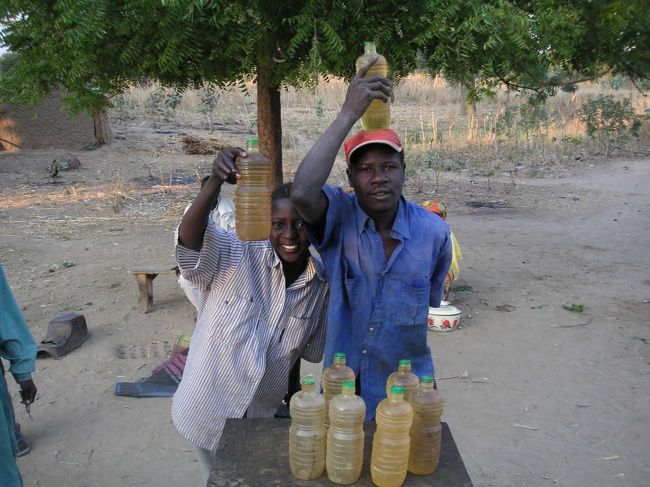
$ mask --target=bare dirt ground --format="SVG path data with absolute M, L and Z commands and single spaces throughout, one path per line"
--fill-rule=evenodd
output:
M 650 482 L 650 397 L 649 304 L 650 161 L 636 159 L 576 168 L 555 179 L 476 178 L 452 175 L 444 179 L 436 196 L 429 185 L 408 185 L 407 194 L 417 202 L 437 196 L 450 206 L 449 222 L 463 248 L 460 283 L 467 285 L 451 299 L 463 312 L 459 331 L 428 334 L 436 364 L 439 388 L 446 397 L 445 414 L 475 486 L 647 486 Z M 43 150 L 0 155 L 0 258 L 37 342 L 44 337 L 49 320 L 70 310 L 86 315 L 91 337 L 82 347 L 60 360 L 38 359 L 35 379 L 40 392 L 30 421 L 21 406 L 16 410 L 33 451 L 18 461 L 27 486 L 160 486 L 199 485 L 198 466 L 191 448 L 177 434 L 170 420 L 170 399 L 125 399 L 114 396 L 114 382 L 143 378 L 160 362 L 177 336 L 192 331 L 194 311 L 171 275 L 159 276 L 154 285 L 154 311 L 145 315 L 138 310 L 136 282 L 126 269 L 144 263 L 173 263 L 172 233 L 184 207 L 196 192 L 196 174 L 206 174 L 212 157 L 180 155 L 177 128 L 156 132 L 142 122 L 115 126 L 119 140 L 94 152 L 74 152 L 84 167 L 51 180 L 47 168 L 58 152 Z M 245 134 L 220 132 L 223 142 L 241 144 Z M 579 315 L 561 307 L 572 302 L 588 307 Z M 168 185 L 171 172 L 177 181 L 192 183 Z M 16 384 L 10 386 L 18 404 Z

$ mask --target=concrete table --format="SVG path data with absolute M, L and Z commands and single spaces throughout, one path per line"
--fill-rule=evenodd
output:
M 340 485 L 329 481 L 325 472 L 321 478 L 309 481 L 297 480 L 290 473 L 288 457 L 288 432 L 290 423 L 290 419 L 262 418 L 249 418 L 245 419 L 228 419 L 220 443 L 217 455 L 217 467 L 212 471 L 206 487 L 263 487 L 276 486 L 319 487 Z M 404 486 L 409 487 L 439 486 L 443 487 L 473 487 L 471 481 L 447 424 L 442 422 L 442 449 L 438 467 L 432 475 L 426 476 L 407 475 Z M 375 428 L 375 422 L 367 422 L 364 426 L 366 441 L 364 449 L 364 464 L 361 476 L 358 482 L 350 485 L 369 487 L 373 485 L 369 473 L 372 438 Z

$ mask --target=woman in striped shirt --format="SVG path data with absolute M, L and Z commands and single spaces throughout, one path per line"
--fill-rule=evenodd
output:
M 326 324 L 327 288 L 320 262 L 309 254 L 309 244 L 303 222 L 290 201 L 290 183 L 282 185 L 272 193 L 272 227 L 268 241 L 239 241 L 235 234 L 215 226 L 209 219 L 211 203 L 225 181 L 234 184 L 240 177 L 234 158 L 248 156 L 242 149 L 228 148 L 220 152 L 214 162 L 211 176 L 181 221 L 176 249 L 177 259 L 182 275 L 200 289 L 197 322 L 182 380 L 172 402 L 172 419 L 179 432 L 198 449 L 201 468 L 205 482 L 213 466 L 220 437 L 227 418 L 272 417 L 286 392 L 289 372 L 300 358 L 319 363 L 322 357 Z

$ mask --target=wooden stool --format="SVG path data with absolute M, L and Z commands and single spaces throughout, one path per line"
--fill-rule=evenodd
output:
M 133 274 L 138 284 L 139 290 L 139 297 L 138 301 L 141 310 L 145 313 L 149 312 L 153 303 L 153 280 L 160 274 L 175 274 L 178 270 L 178 266 L 162 265 L 149 265 L 128 269 L 129 272 Z

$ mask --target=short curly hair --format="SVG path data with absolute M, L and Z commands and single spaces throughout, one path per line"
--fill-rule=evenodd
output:
M 287 182 L 282 184 L 274 189 L 271 195 L 271 200 L 274 201 L 282 199 L 289 199 L 290 197 L 292 182 Z

